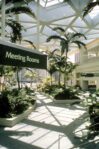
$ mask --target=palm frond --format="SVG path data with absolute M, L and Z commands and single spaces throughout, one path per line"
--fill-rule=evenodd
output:
M 53 57 L 53 56 L 56 51 L 60 51 L 60 49 L 54 49 L 53 51 L 49 53 L 48 57 L 50 58 Z
M 87 49 L 85 44 L 82 42 L 78 40 L 74 41 L 71 42 L 75 44 L 79 47 L 80 50 L 81 47 L 85 47 L 83 48 Z
M 36 47 L 33 42 L 32 42 L 28 40 L 22 40 L 28 43 L 35 49 L 36 49 Z
M 6 0 L 6 3 L 13 3 L 20 2 L 24 2 L 26 0 Z
M 11 37 L 11 41 L 15 43 L 17 40 L 21 41 L 22 40 L 22 36 L 21 31 L 23 27 L 24 26 L 20 25 L 21 24 L 16 21 L 12 20 L 7 20 L 9 21 L 5 23 L 12 29 Z
M 82 37 L 86 39 L 87 39 L 85 35 L 81 33 L 75 33 L 71 35 L 71 39 L 70 40 L 75 38 L 79 38 Z
M 68 34 L 64 34 L 64 36 L 68 41 L 69 39 L 70 33 L 66 33 Z
M 58 51 L 60 51 L 60 49 L 54 49 L 51 53 L 53 54 Z
M 52 29 L 55 31 L 57 31 L 58 30 L 64 33 L 66 31 L 62 28 L 60 27 L 56 27 Z
M 68 52 L 68 41 L 66 40 L 61 40 L 60 44 L 61 48 L 61 54 L 63 55 L 65 51 Z
M 89 2 L 88 4 L 84 9 L 83 17 L 84 17 L 89 13 L 92 11 L 95 6 L 99 5 L 99 0 L 95 1 L 97 2 Z
M 46 41 L 49 42 L 52 40 L 59 40 L 57 39 L 62 40 L 63 40 L 60 36 L 56 35 L 51 35 L 53 36 L 48 37 Z
M 6 10 L 6 14 L 13 13 L 17 14 L 24 13 L 32 16 L 35 17 L 35 15 L 28 7 L 24 6 L 25 7 L 21 6 L 20 7 L 16 7 L 9 9 Z

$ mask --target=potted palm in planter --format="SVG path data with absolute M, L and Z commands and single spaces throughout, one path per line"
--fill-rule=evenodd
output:
M 68 89 L 67 90 L 67 85 L 68 74 L 76 67 L 71 67 L 73 69 L 69 69 L 69 71 L 68 72 L 68 68 L 70 68 L 70 65 L 73 66 L 70 64 L 68 64 L 68 53 L 70 49 L 70 45 L 72 44 L 75 44 L 79 47 L 77 48 L 81 48 L 83 46 L 86 48 L 85 44 L 78 39 L 82 37 L 85 38 L 86 40 L 86 38 L 83 34 L 79 33 L 68 33 L 66 34 L 64 29 L 59 27 L 53 29 L 56 31 L 60 31 L 61 32 L 60 36 L 58 35 L 54 35 L 50 36 L 47 40 L 47 42 L 50 42 L 52 40 L 58 40 L 60 43 L 60 48 L 61 46 L 60 52 L 60 56 L 62 56 L 60 57 L 65 56 L 65 62 L 63 70 L 64 78 L 64 83 L 63 87 L 64 86 L 60 95 L 60 91 L 58 94 L 57 92 L 57 97 L 59 93 L 59 95 L 61 99 L 62 96 L 62 92 L 66 98 L 67 92 L 67 91 L 68 90 L 68 94 L 69 95 L 70 95 L 69 92 L 71 93 L 71 90 Z M 68 98 L 69 99 L 70 97 L 68 95 Z

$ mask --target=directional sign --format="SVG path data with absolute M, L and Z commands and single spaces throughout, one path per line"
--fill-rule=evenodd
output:
M 25 67 L 36 68 L 43 69 L 47 69 L 47 56 L 42 54 L 43 53 L 37 52 L 37 54 L 35 49 L 35 52 L 32 52 L 32 50 L 30 51 L 31 50 L 26 50 L 26 48 L 14 46 L 10 46 L 13 44 L 5 45 L 1 43 L 0 44 L 0 65 L 9 65 L 14 66 Z

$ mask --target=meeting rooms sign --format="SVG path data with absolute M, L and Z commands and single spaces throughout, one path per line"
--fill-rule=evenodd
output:
M 9 65 L 23 67 L 37 68 L 42 69 L 46 69 L 47 67 L 47 56 L 45 55 L 40 54 L 36 53 L 35 53 L 21 49 L 16 48 L 7 46 L 5 45 L 1 45 L 0 43 L 0 64 L 3 65 Z

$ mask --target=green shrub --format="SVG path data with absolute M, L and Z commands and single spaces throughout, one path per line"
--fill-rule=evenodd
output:
M 31 104 L 34 104 L 35 100 L 34 101 L 33 96 L 27 95 L 27 93 L 25 89 L 17 90 L 19 89 L 14 89 L 10 90 L 3 90 L 5 91 L 1 92 L 0 99 L 0 117 L 13 117 L 13 116 L 21 113 L 27 109 Z
M 74 89 L 69 87 L 67 88 L 62 87 L 59 91 L 58 89 L 56 93 L 54 96 L 54 98 L 58 100 L 59 99 L 78 99 L 77 94 L 77 90 Z

